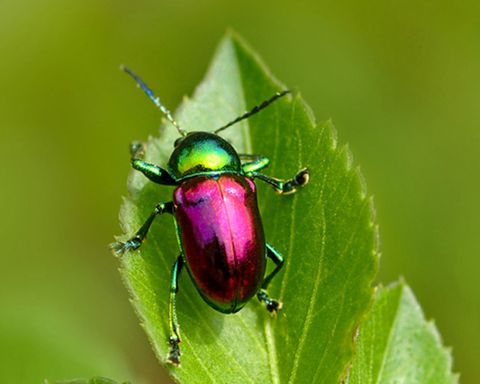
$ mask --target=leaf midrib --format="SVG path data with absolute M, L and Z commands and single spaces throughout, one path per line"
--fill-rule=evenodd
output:
M 277 353 L 275 341 L 271 327 L 271 319 L 266 319 L 264 322 L 264 333 L 266 345 L 266 351 L 270 377 L 274 384 L 280 383 L 279 378 L 280 377 L 277 358 Z M 246 126 L 242 133 L 244 143 L 244 147 L 243 149 L 244 153 L 252 153 L 252 144 L 250 130 L 250 124 L 248 120 L 243 122 Z M 244 89 L 244 82 L 240 70 L 236 70 L 240 78 L 238 83 L 243 84 L 239 87 L 240 99 L 238 100 L 243 100 L 244 110 L 246 106 L 246 97 Z M 265 352 L 265 348 L 260 345 L 260 351 Z M 236 65 L 238 66 L 238 55 L 237 57 Z M 237 55 L 236 48 L 235 50 L 235 55 Z M 278 125 L 278 118 L 277 120 L 277 127 Z M 258 343 L 257 338 L 256 341 Z
M 403 287 L 401 293 L 399 296 L 396 311 L 395 309 L 395 314 L 393 318 L 385 347 L 383 350 L 383 355 L 381 365 L 376 379 L 375 384 L 379 384 L 382 377 L 385 365 L 387 358 L 387 351 L 390 350 L 390 346 L 393 338 L 394 330 L 395 330 L 398 319 L 398 315 L 400 310 L 401 302 L 403 295 Z

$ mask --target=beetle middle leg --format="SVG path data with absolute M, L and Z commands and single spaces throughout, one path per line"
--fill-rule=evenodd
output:
M 135 250 L 139 248 L 145 239 L 147 235 L 148 231 L 154 220 L 157 216 L 164 213 L 168 213 L 173 214 L 175 209 L 173 202 L 167 202 L 165 203 L 160 203 L 156 205 L 154 210 L 142 226 L 136 233 L 132 238 L 125 242 L 116 242 L 110 245 L 111 249 L 117 254 L 120 255 L 124 253 L 129 250 Z
M 170 346 L 170 350 L 167 359 L 169 362 L 175 365 L 180 365 L 180 356 L 181 354 L 179 344 L 181 341 L 179 334 L 179 328 L 176 311 L 176 295 L 178 292 L 178 281 L 181 271 L 183 267 L 183 259 L 181 254 L 177 259 L 173 266 L 171 274 L 170 292 L 169 309 L 169 325 L 170 335 L 168 341 Z
M 269 244 L 266 244 L 267 255 L 276 265 L 275 269 L 266 276 L 262 284 L 261 289 L 257 294 L 257 298 L 258 298 L 260 302 L 264 302 L 268 311 L 275 313 L 282 308 L 282 303 L 277 300 L 270 298 L 266 290 L 269 284 L 273 278 L 280 270 L 283 266 L 284 262 L 283 256 Z
M 309 180 L 309 170 L 306 168 L 302 168 L 292 179 L 280 179 L 265 175 L 259 172 L 254 171 L 249 173 L 248 171 L 247 176 L 259 179 L 271 185 L 278 193 L 283 194 L 291 194 L 297 192 L 297 187 L 306 185 Z

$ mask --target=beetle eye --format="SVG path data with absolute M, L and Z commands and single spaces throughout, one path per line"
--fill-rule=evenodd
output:
M 174 141 L 174 148 L 176 148 L 178 146 L 182 139 L 182 137 L 178 138 Z

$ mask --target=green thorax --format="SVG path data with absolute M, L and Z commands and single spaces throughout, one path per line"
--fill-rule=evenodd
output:
M 169 160 L 168 167 L 170 172 L 177 180 L 189 176 L 201 173 L 218 172 L 241 172 L 241 162 L 238 155 L 235 150 L 229 143 L 219 136 L 215 134 L 206 132 L 191 132 L 177 143 L 175 148 Z

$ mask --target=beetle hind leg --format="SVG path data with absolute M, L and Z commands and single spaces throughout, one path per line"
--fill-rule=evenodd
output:
M 278 312 L 282 308 L 282 304 L 280 301 L 273 299 L 268 295 L 267 290 L 269 284 L 273 278 L 280 270 L 283 266 L 284 262 L 283 256 L 269 244 L 266 244 L 266 254 L 276 265 L 275 269 L 269 274 L 265 278 L 262 284 L 261 289 L 257 294 L 258 301 L 265 303 L 266 308 L 269 312 L 274 313 Z
M 168 341 L 170 348 L 167 359 L 168 362 L 177 366 L 180 364 L 180 357 L 181 353 L 179 345 L 181 341 L 179 334 L 179 328 L 176 311 L 176 295 L 178 292 L 178 281 L 183 265 L 183 259 L 180 254 L 173 266 L 171 274 L 170 292 L 169 309 L 169 325 L 170 335 Z

